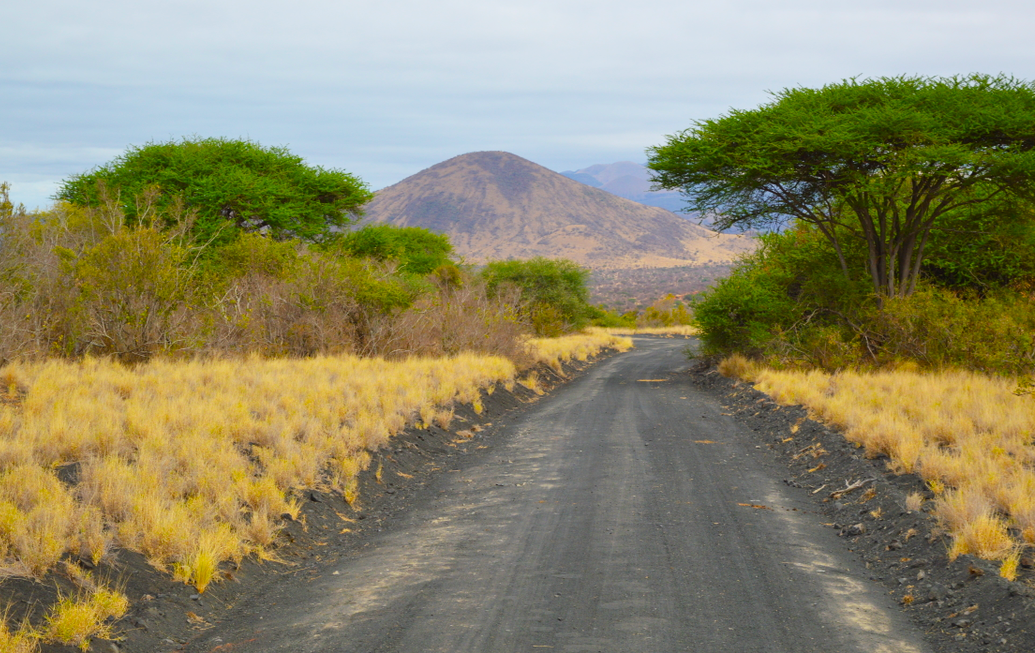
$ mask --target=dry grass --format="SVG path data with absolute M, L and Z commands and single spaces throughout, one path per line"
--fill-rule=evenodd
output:
M 69 552 L 99 562 L 115 545 L 141 552 L 154 566 L 202 592 L 219 577 L 219 564 L 249 556 L 270 559 L 283 516 L 298 517 L 297 489 L 316 487 L 341 492 L 349 503 L 357 502 L 357 474 L 368 466 L 374 452 L 407 426 L 451 425 L 454 403 L 468 404 L 480 411 L 484 395 L 500 384 L 511 389 L 518 380 L 516 364 L 500 356 L 460 354 L 448 357 L 395 360 L 349 356 L 323 356 L 299 360 L 251 358 L 184 361 L 155 360 L 131 368 L 109 360 L 14 362 L 0 368 L 0 574 L 42 578 Z M 90 638 L 102 635 L 106 618 L 124 611 L 125 596 L 83 581 L 81 596 L 61 598 L 37 631 L 26 626 L 14 631 L 0 618 L 0 651 L 37 651 L 39 639 L 88 647 Z M 567 360 L 585 360 L 606 348 L 629 349 L 630 340 L 600 333 L 526 341 L 520 358 L 559 367 Z M 533 370 L 521 381 L 541 392 Z M 79 483 L 70 487 L 59 476 L 77 472 Z
M 248 359 L 177 362 L 158 360 L 131 368 L 107 360 L 15 362 L 0 369 L 0 574 L 42 577 L 69 551 L 98 562 L 115 545 L 142 552 L 152 564 L 203 592 L 216 576 L 219 563 L 265 553 L 273 546 L 282 516 L 299 514 L 292 490 L 314 486 L 342 492 L 351 503 L 357 499 L 355 476 L 369 464 L 371 454 L 408 425 L 450 425 L 455 401 L 481 409 L 483 394 L 500 382 L 511 387 L 518 377 L 514 363 L 502 357 L 462 354 L 444 358 L 414 358 L 398 361 L 344 356 L 289 360 Z M 563 361 L 587 359 L 607 347 L 627 349 L 632 343 L 603 333 L 528 341 L 529 356 L 559 369 Z M 80 483 L 72 489 L 57 477 L 65 465 L 76 465 Z
M 1018 546 L 1035 544 L 1035 401 L 1015 395 L 1016 381 L 959 371 L 934 373 L 908 371 L 862 374 L 858 373 L 788 372 L 760 368 L 742 359 L 723 362 L 727 372 L 753 380 L 758 388 L 782 404 L 803 404 L 824 421 L 841 429 L 849 440 L 864 448 L 869 457 L 887 456 L 889 467 L 898 473 L 919 473 L 936 493 L 936 513 L 954 536 L 951 556 L 968 553 L 995 560 L 1010 561 Z
M 39 649 L 38 636 L 27 624 L 23 624 L 14 631 L 11 630 L 7 623 L 7 618 L 0 619 L 0 653 L 36 653 Z
M 563 364 L 572 360 L 585 361 L 606 349 L 613 349 L 619 351 L 627 351 L 633 347 L 632 341 L 627 338 L 617 336 L 598 329 L 592 329 L 582 333 L 552 338 L 540 338 L 530 339 L 527 344 L 529 352 L 534 363 L 545 363 L 559 373 Z
M 666 327 L 620 328 L 616 327 L 609 327 L 607 328 L 595 327 L 588 329 L 588 331 L 601 331 L 613 335 L 669 335 L 692 336 L 696 335 L 700 332 L 696 327 L 685 325 L 674 325 Z
M 128 599 L 120 592 L 104 588 L 98 588 L 93 591 L 74 597 L 63 597 L 51 609 L 46 621 L 46 626 L 40 634 L 43 639 L 68 645 L 74 645 L 85 651 L 89 649 L 91 637 L 101 637 L 109 639 L 113 637 L 109 621 L 123 616 L 128 608 Z
M 324 486 L 346 492 L 370 455 L 394 434 L 425 416 L 448 425 L 452 402 L 477 403 L 484 388 L 516 378 L 512 362 L 496 357 L 461 355 L 441 359 L 413 359 L 395 362 L 346 356 L 291 360 L 158 361 L 131 368 L 107 361 L 12 363 L 0 371 L 3 402 L 0 406 L 0 563 L 7 574 L 42 576 L 69 550 L 99 560 L 114 543 L 144 553 L 153 564 L 204 591 L 221 561 L 236 560 L 272 545 L 281 514 L 298 515 L 291 489 Z M 80 481 L 74 492 L 58 479 L 56 470 L 67 464 L 78 464 Z

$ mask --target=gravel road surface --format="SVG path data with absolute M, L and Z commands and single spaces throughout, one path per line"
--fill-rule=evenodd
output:
M 686 375 L 685 340 L 636 338 L 637 349 L 606 360 L 516 417 L 495 436 L 489 449 L 435 480 L 415 508 L 303 586 L 290 585 L 238 606 L 230 618 L 200 636 L 186 650 L 196 652 L 237 651 L 305 653 L 388 652 L 494 653 L 547 651 L 629 653 L 722 652 L 917 652 L 929 650 L 908 620 L 837 537 L 802 491 L 780 482 L 785 474 L 713 397 L 693 388 Z

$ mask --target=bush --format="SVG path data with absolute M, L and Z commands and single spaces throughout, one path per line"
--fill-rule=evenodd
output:
M 382 261 L 393 261 L 398 263 L 400 272 L 422 276 L 427 275 L 443 265 L 448 265 L 452 247 L 447 236 L 442 234 L 436 234 L 427 229 L 419 227 L 398 227 L 384 224 L 366 225 L 358 230 L 345 234 L 334 244 L 334 248 L 339 248 L 341 252 L 354 257 L 367 257 Z
M 669 294 L 647 307 L 636 322 L 636 326 L 648 328 L 655 327 L 669 327 L 677 325 L 686 325 L 691 324 L 692 318 L 686 306 L 672 294 Z
M 528 260 L 497 261 L 489 263 L 481 272 L 490 296 L 496 296 L 509 286 L 518 288 L 524 306 L 523 313 L 537 335 L 545 337 L 554 336 L 580 329 L 586 325 L 594 312 L 588 302 L 587 282 L 589 271 L 568 260 L 536 257 Z
M 398 259 L 350 256 L 340 248 L 244 232 L 232 243 L 195 245 L 189 212 L 171 214 L 156 204 L 153 193 L 135 203 L 148 222 L 130 225 L 119 204 L 110 202 L 96 209 L 61 203 L 47 211 L 30 214 L 0 204 L 0 365 L 17 357 L 104 355 L 132 363 L 158 355 L 306 356 L 350 352 L 367 355 L 438 355 L 469 351 L 504 354 L 519 362 L 526 356 L 521 338 L 532 329 L 519 286 L 502 284 L 489 294 L 486 282 L 447 261 L 423 275 L 401 270 Z M 418 231 L 412 243 L 430 235 L 440 255 L 448 250 L 448 240 Z
M 521 367 L 529 362 L 523 336 L 530 330 L 521 313 L 520 291 L 514 287 L 500 289 L 490 295 L 483 280 L 467 275 L 454 266 L 447 275 L 435 275 L 436 289 L 419 297 L 410 308 L 389 319 L 382 319 L 372 336 L 372 350 L 386 356 L 418 355 L 425 356 L 453 355 L 462 352 L 475 352 L 507 357 Z
M 769 281 L 749 267 L 742 267 L 717 283 L 714 288 L 702 294 L 702 298 L 694 307 L 694 323 L 701 331 L 702 353 L 708 355 L 738 352 L 756 356 L 761 355 L 781 325 L 795 313 L 796 305 L 778 285 Z
M 1035 309 L 1029 295 L 990 283 L 994 275 L 986 269 L 979 275 L 983 282 L 964 289 L 939 287 L 940 277 L 922 280 L 912 297 L 876 299 L 864 281 L 847 281 L 840 272 L 836 254 L 815 229 L 800 226 L 783 233 L 764 235 L 759 251 L 743 260 L 728 278 L 722 280 L 694 306 L 694 321 L 701 331 L 704 353 L 726 355 L 738 351 L 777 366 L 817 367 L 831 371 L 849 367 L 897 366 L 909 360 L 929 368 L 958 367 L 1000 373 L 1021 373 L 1035 365 Z M 863 252 L 845 251 L 846 259 L 856 260 Z M 972 265 L 967 274 L 978 274 Z M 1007 275 L 1015 284 L 1019 277 Z

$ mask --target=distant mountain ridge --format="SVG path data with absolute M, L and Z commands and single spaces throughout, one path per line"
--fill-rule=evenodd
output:
M 518 156 L 504 152 L 478 152 L 461 155 L 435 165 L 376 193 L 375 197 L 365 208 L 364 223 L 380 222 L 403 226 L 421 226 L 449 236 L 457 253 L 471 262 L 539 256 L 567 258 L 592 269 L 630 269 L 723 264 L 755 246 L 750 239 L 735 235 L 717 234 L 657 207 L 647 206 L 581 183 Z
M 559 173 L 579 182 L 649 206 L 654 206 L 678 213 L 682 212 L 687 203 L 679 191 L 651 191 L 650 170 L 644 166 L 630 161 L 622 161 L 611 164 L 597 164 L 575 171 L 567 171 Z

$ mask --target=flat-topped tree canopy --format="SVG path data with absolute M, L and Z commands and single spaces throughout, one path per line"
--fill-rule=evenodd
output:
M 302 158 L 281 147 L 264 147 L 251 141 L 216 138 L 196 138 L 129 148 L 127 152 L 105 165 L 65 180 L 55 197 L 78 205 L 98 206 L 108 199 L 117 201 L 130 221 L 138 220 L 136 199 L 145 193 L 157 191 L 160 206 L 180 201 L 198 216 L 194 227 L 197 234 L 206 239 L 217 234 L 221 240 L 232 239 L 237 230 L 258 231 L 279 239 L 293 237 L 311 241 L 320 241 L 330 234 L 332 227 L 343 227 L 359 216 L 361 206 L 373 197 L 367 185 L 356 177 L 343 171 L 307 165 Z
M 842 248 L 852 239 L 864 241 L 868 252 L 868 273 L 878 296 L 906 296 L 914 292 L 929 235 L 945 215 L 1010 195 L 1030 200 L 1035 196 L 1035 85 L 1010 76 L 973 75 L 947 78 L 902 77 L 846 80 L 817 89 L 795 88 L 773 93 L 773 101 L 754 110 L 734 110 L 716 119 L 698 121 L 693 127 L 669 137 L 666 144 L 647 150 L 655 188 L 681 189 L 691 202 L 688 210 L 717 214 L 716 228 L 765 226 L 794 219 L 812 224 L 831 241 L 846 276 L 851 276 Z

